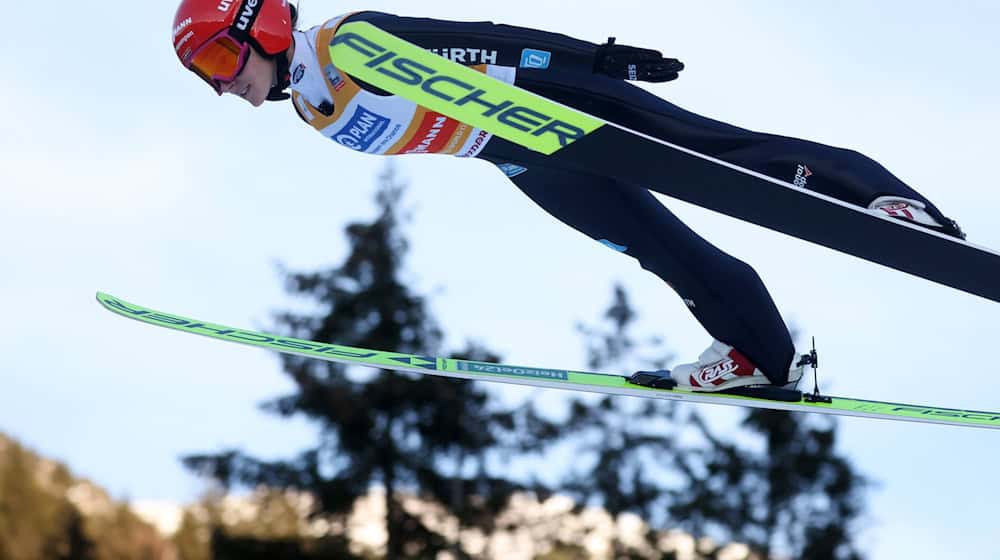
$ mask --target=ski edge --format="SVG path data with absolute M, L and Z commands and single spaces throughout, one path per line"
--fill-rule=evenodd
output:
M 340 363 L 477 381 L 498 382 L 528 386 L 648 398 L 654 398 L 702 404 L 717 404 L 799 412 L 811 412 L 844 416 L 993 429 L 1000 429 L 1000 412 L 992 412 L 957 409 L 830 396 L 831 403 L 784 402 L 724 393 L 703 393 L 674 389 L 659 389 L 630 384 L 624 375 L 488 363 L 343 346 L 269 334 L 196 320 L 139 306 L 103 292 L 97 292 L 96 299 L 108 311 L 143 323 L 206 337 L 304 357 Z

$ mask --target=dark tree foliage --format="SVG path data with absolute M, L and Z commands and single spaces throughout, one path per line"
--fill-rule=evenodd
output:
M 274 539 L 265 541 L 249 537 L 237 537 L 229 535 L 217 528 L 211 534 L 211 559 L 216 560 L 308 560 L 319 559 L 362 560 L 362 558 L 351 553 L 347 541 L 341 538 L 328 538 L 305 542 L 298 539 Z
M 284 416 L 303 415 L 321 426 L 321 437 L 316 446 L 287 461 L 262 461 L 236 451 L 185 457 L 185 465 L 226 485 L 258 486 L 306 491 L 318 498 L 317 514 L 344 515 L 376 483 L 385 489 L 388 533 L 387 556 L 432 558 L 441 550 L 461 551 L 425 526 L 424 522 L 404 509 L 401 497 L 406 492 L 441 506 L 465 524 L 491 531 L 494 515 L 505 507 L 511 494 L 525 487 L 490 468 L 489 454 L 504 449 L 521 452 L 536 450 L 542 445 L 536 437 L 553 433 L 555 428 L 540 418 L 530 407 L 501 411 L 476 384 L 437 377 L 358 368 L 288 355 L 282 357 L 284 370 L 296 384 L 296 392 L 264 404 L 265 410 Z M 277 318 L 281 330 L 290 336 L 345 345 L 438 356 L 443 334 L 427 311 L 425 299 L 411 291 L 401 277 L 407 243 L 402 234 L 400 200 L 404 188 L 390 166 L 379 178 L 377 197 L 378 217 L 370 223 L 351 223 L 346 229 L 351 249 L 344 263 L 335 268 L 316 272 L 286 274 L 287 290 L 318 305 L 316 314 L 281 313 Z M 498 356 L 472 345 L 451 357 L 495 362 Z
M 582 500 L 600 500 L 613 515 L 628 510 L 665 527 L 680 527 L 699 535 L 715 536 L 718 542 L 745 542 L 760 558 L 781 557 L 841 560 L 853 560 L 863 557 L 854 544 L 851 531 L 864 509 L 864 491 L 868 483 L 836 449 L 836 423 L 831 419 L 804 414 L 754 409 L 747 413 L 738 430 L 724 435 L 712 429 L 703 414 L 711 412 L 708 407 L 683 409 L 661 401 L 607 398 L 594 407 L 579 403 L 574 407 L 571 423 L 590 445 L 585 450 L 593 460 L 589 467 L 577 472 L 565 488 Z M 651 345 L 637 343 L 629 332 L 635 316 L 622 287 L 615 287 L 614 300 L 605 316 L 609 329 L 581 329 L 587 336 L 591 368 L 615 366 L 627 370 L 660 368 L 668 358 L 635 358 L 635 354 Z M 686 441 L 703 442 L 696 444 L 678 442 L 686 434 Z
M 664 488 L 664 478 L 670 476 L 673 463 L 681 452 L 675 437 L 677 406 L 670 401 L 621 397 L 601 397 L 598 401 L 574 399 L 563 436 L 573 436 L 579 445 L 576 466 L 562 484 L 561 490 L 575 497 L 580 506 L 597 500 L 613 517 L 625 512 L 636 513 L 648 522 L 665 526 L 665 511 L 669 504 Z M 659 369 L 672 359 L 671 353 L 664 348 L 661 340 L 654 338 L 638 342 L 628 332 L 637 315 L 629 303 L 624 288 L 615 285 L 612 303 L 603 316 L 610 327 L 606 329 L 578 325 L 578 330 L 585 336 L 589 368 L 600 371 L 628 371 L 634 369 Z
M 682 468 L 687 490 L 675 496 L 670 512 L 693 530 L 721 529 L 734 540 L 747 543 L 766 556 L 774 549 L 796 551 L 796 557 L 842 560 L 863 558 L 852 542 L 852 527 L 864 510 L 863 492 L 868 483 L 835 448 L 836 426 L 835 420 L 782 411 L 753 410 L 747 414 L 741 425 L 765 445 L 762 452 L 750 453 L 732 441 L 723 440 L 711 431 L 699 415 L 691 420 L 709 444 L 685 456 Z

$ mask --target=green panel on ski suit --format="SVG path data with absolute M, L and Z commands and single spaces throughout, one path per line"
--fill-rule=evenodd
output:
M 414 46 L 366 22 L 355 22 L 342 25 L 330 47 L 331 58 L 338 69 L 387 91 L 396 93 L 422 106 L 478 128 L 486 130 L 517 144 L 547 155 L 552 154 L 604 125 L 603 121 L 508 84 Z

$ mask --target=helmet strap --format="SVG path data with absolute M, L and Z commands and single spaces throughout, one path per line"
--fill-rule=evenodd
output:
M 266 99 L 269 101 L 283 101 L 292 97 L 284 91 L 290 86 L 290 62 L 288 59 L 288 50 L 272 57 L 275 63 L 275 85 L 273 85 Z

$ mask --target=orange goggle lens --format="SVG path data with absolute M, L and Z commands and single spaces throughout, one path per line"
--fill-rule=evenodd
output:
M 198 75 L 220 94 L 222 84 L 233 81 L 242 70 L 248 58 L 250 48 L 248 44 L 239 42 L 229 36 L 226 31 L 213 38 L 193 53 L 189 61 L 188 68 Z

